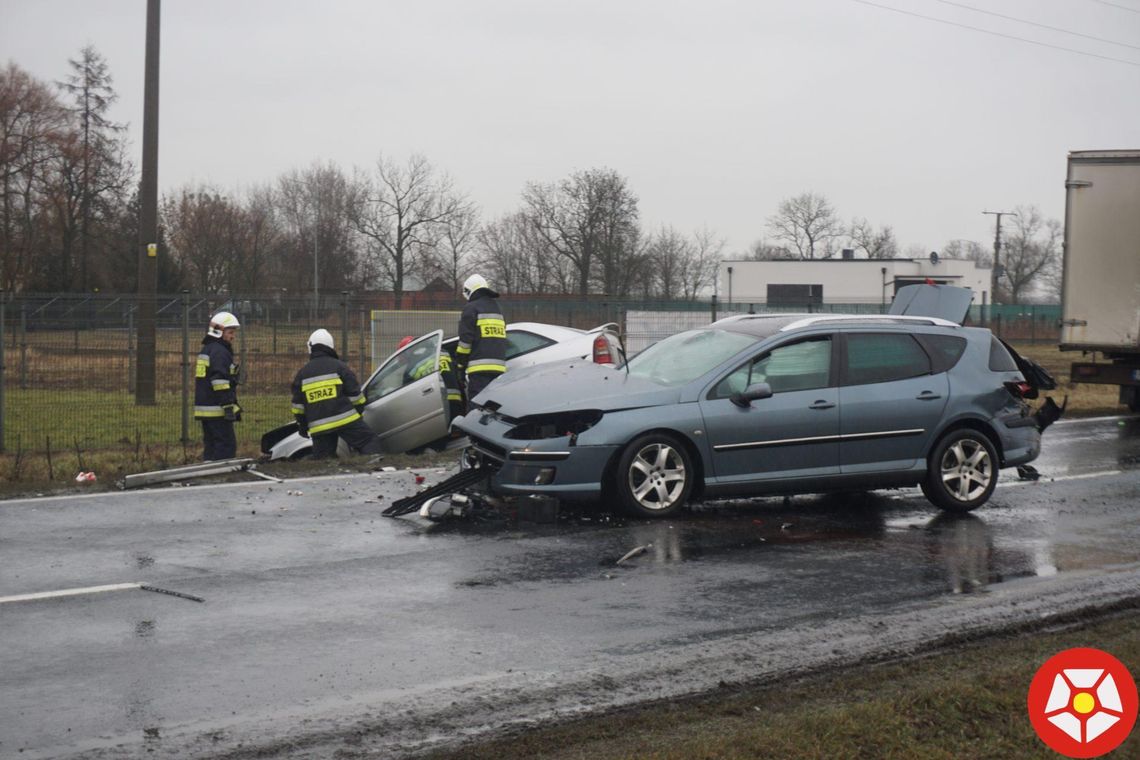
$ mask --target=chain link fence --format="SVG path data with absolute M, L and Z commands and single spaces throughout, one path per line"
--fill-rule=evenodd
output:
M 195 459 L 202 435 L 190 413 L 193 403 L 192 367 L 211 314 L 224 309 L 234 313 L 242 323 L 233 348 L 245 380 L 237 390 L 244 417 L 236 427 L 242 454 L 254 454 L 262 434 L 291 420 L 289 390 L 293 375 L 307 361 L 307 338 L 314 328 L 326 328 L 333 334 L 339 354 L 363 380 L 394 350 L 403 335 L 419 336 L 438 328 L 454 336 L 462 302 L 446 293 L 430 299 L 414 293 L 396 310 L 390 298 L 337 294 L 300 298 L 279 295 L 231 299 L 182 293 L 157 296 L 155 404 L 136 405 L 138 301 L 135 296 L 54 294 L 4 294 L 0 311 L 0 445 L 4 453 L 43 453 L 167 446 L 180 454 L 183 461 Z M 670 334 L 733 313 L 783 311 L 880 313 L 879 304 L 814 304 L 799 308 L 750 303 L 644 301 L 627 299 L 521 298 L 506 296 L 500 299 L 509 322 L 541 322 L 587 329 L 608 323 L 616 324 L 630 354 Z M 1016 340 L 1057 342 L 1059 306 L 997 306 L 987 316 L 976 307 L 970 321 L 979 325 L 985 315 L 997 333 Z

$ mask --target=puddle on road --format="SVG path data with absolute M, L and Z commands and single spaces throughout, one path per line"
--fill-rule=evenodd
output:
M 709 503 L 671 520 L 637 520 L 593 508 L 565 508 L 556 524 L 513 523 L 503 520 L 455 521 L 434 526 L 432 530 L 455 538 L 528 540 L 526 551 L 499 558 L 494 567 L 472 574 L 455 584 L 472 590 L 536 582 L 570 582 L 628 577 L 630 573 L 682 572 L 685 563 L 718 563 L 726 568 L 744 564 L 759 573 L 809 565 L 813 562 L 846 564 L 869 576 L 918 576 L 929 593 L 961 594 L 978 592 L 993 584 L 1016 578 L 1057 574 L 1053 547 L 1042 534 L 1043 526 L 1021 533 L 1006 520 L 999 535 L 985 518 L 974 514 L 958 515 L 917 508 L 908 494 L 858 493 L 784 498 L 746 499 Z M 617 561 L 635 549 L 642 549 L 620 565 Z

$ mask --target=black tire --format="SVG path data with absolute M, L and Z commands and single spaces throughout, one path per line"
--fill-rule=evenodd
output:
M 946 511 L 960 513 L 969 512 L 985 503 L 993 493 L 998 479 L 999 462 L 995 447 L 985 434 L 972 429 L 960 429 L 950 432 L 938 441 L 929 457 L 927 474 L 921 485 L 924 495 L 935 505 Z
M 692 490 L 695 473 L 689 454 L 681 443 L 668 434 L 648 434 L 632 441 L 623 452 L 614 474 L 614 485 L 625 511 L 635 516 L 650 517 L 666 517 L 676 514 L 684 507 Z

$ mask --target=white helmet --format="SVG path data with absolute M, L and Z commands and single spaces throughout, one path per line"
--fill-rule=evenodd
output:
M 225 311 L 220 311 L 211 317 L 208 329 L 207 334 L 212 337 L 218 338 L 222 337 L 222 330 L 228 328 L 238 328 L 240 325 L 237 319 L 232 313 Z
M 474 293 L 481 289 L 490 288 L 485 278 L 478 274 L 472 274 L 464 282 L 462 291 L 465 299 L 469 301 Z
M 334 339 L 330 332 L 322 328 L 314 331 L 310 336 L 308 340 L 308 347 L 310 351 L 317 345 L 324 345 L 331 349 L 334 349 Z

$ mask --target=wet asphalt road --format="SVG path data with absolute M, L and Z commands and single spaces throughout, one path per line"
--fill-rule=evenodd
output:
M 143 583 L 205 599 L 201 602 L 133 588 L 0 604 L 0 757 L 96 757 L 329 756 L 335 751 L 394 755 L 502 725 L 715 687 L 721 681 L 773 677 L 793 670 L 918 649 L 928 641 L 974 629 L 985 630 L 1140 595 L 1140 419 L 1063 422 L 1049 431 L 1037 483 L 1022 483 L 1008 469 L 990 504 L 962 519 L 941 516 L 915 491 L 715 503 L 671 522 L 623 521 L 595 509 L 548 526 L 495 520 L 440 524 L 378 516 L 386 503 L 415 489 L 411 472 L 7 502 L 0 502 L 0 597 L 111 584 Z M 614 561 L 638 545 L 648 549 L 620 567 Z M 426 470 L 429 484 L 444 475 Z

